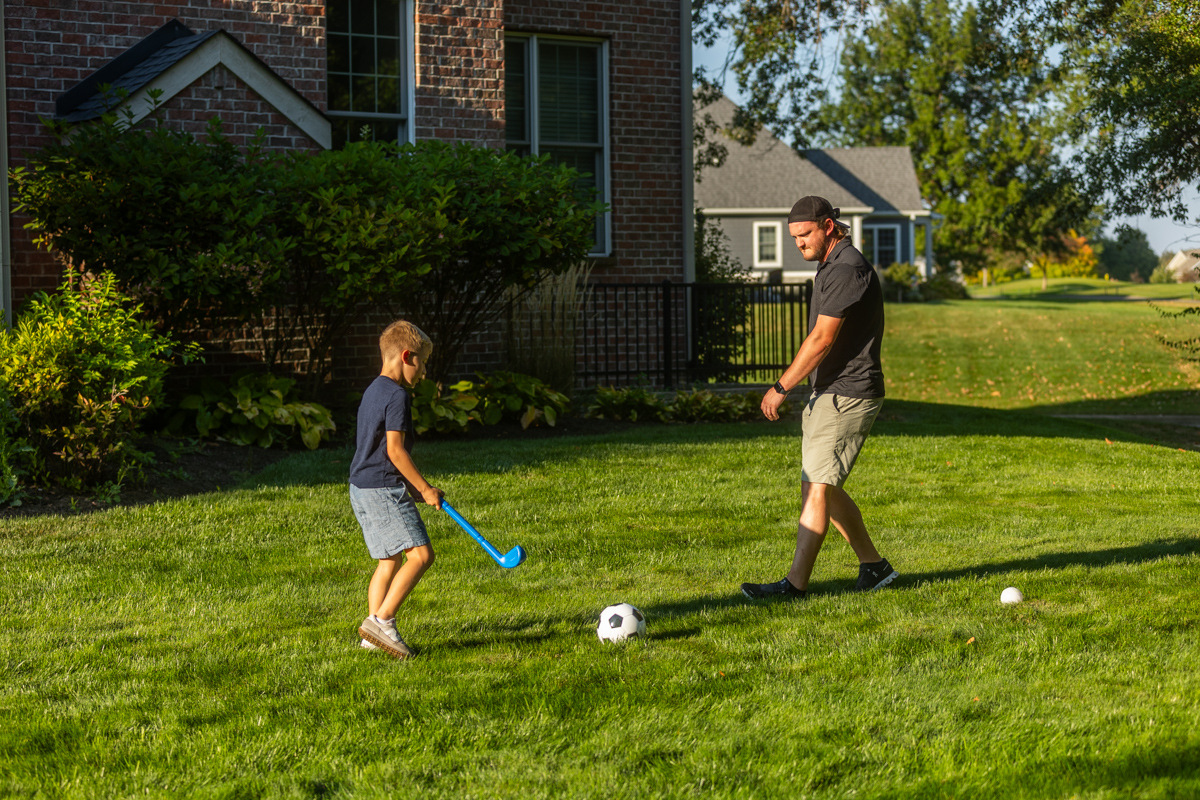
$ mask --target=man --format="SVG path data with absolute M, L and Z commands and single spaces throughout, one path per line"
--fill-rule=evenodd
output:
M 856 588 L 862 592 L 887 586 L 899 575 L 877 551 L 865 527 L 860 510 L 843 487 L 882 404 L 885 389 L 880 354 L 884 325 L 882 286 L 873 267 L 847 238 L 847 226 L 837 220 L 840 211 L 822 197 L 806 196 L 794 205 L 788 217 L 789 231 L 805 260 L 819 262 L 809 315 L 809 331 L 791 365 L 764 396 L 760 407 L 768 420 L 779 420 L 778 410 L 788 392 L 809 377 L 813 392 L 804 409 L 802 427 L 802 507 L 793 562 L 786 576 L 778 582 L 763 584 L 745 583 L 740 587 L 747 598 L 805 598 L 812 570 L 830 522 L 850 544 L 861 564 Z

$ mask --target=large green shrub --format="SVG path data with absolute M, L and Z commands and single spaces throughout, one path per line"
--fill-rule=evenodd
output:
M 548 157 L 523 157 L 512 152 L 430 140 L 401 148 L 399 162 L 404 167 L 404 179 L 416 186 L 438 187 L 447 191 L 442 209 L 450 224 L 435 263 L 406 294 L 396 294 L 389 310 L 412 320 L 430 335 L 437 347 L 428 372 L 434 381 L 444 381 L 468 340 L 499 317 L 513 300 L 548 276 L 566 271 L 585 259 L 594 244 L 595 218 L 605 207 L 592 197 L 581 198 L 577 189 L 580 173 L 567 165 L 551 161 Z
M 156 333 L 120 291 L 112 274 L 106 273 L 98 277 L 70 278 L 55 295 L 40 293 L 28 303 L 13 329 L 0 333 L 0 382 L 11 401 L 17 436 L 31 447 L 20 460 L 35 482 L 77 490 L 106 484 L 119 487 L 127 477 L 139 474 L 145 456 L 137 449 L 140 419 L 161 403 L 163 381 L 174 342 Z
M 272 368 L 298 343 L 307 355 L 308 395 L 329 375 L 331 348 L 366 307 L 374 306 L 415 319 L 439 345 L 430 375 L 436 379 L 448 373 L 464 343 L 503 310 L 508 287 L 530 288 L 543 277 L 577 264 L 590 250 L 599 203 L 577 198 L 578 172 L 564 165 L 485 148 L 429 142 L 406 146 L 362 141 L 332 152 L 271 152 L 258 143 L 243 151 L 229 144 L 214 122 L 203 139 L 161 127 L 133 128 L 111 117 L 101 123 L 69 129 L 55 126 L 56 140 L 12 175 L 19 210 L 29 214 L 38 242 L 93 270 L 109 270 L 134 291 L 150 317 L 174 330 L 201 329 L 214 319 L 231 317 L 251 323 L 263 361 Z
M 429 379 L 422 380 L 413 390 L 413 415 L 416 432 L 466 433 L 472 425 L 489 426 L 504 422 L 519 423 L 523 429 L 543 424 L 553 427 L 570 406 L 570 399 L 537 378 L 523 374 L 501 371 L 486 377 L 480 374 L 478 383 L 466 380 L 445 387 Z

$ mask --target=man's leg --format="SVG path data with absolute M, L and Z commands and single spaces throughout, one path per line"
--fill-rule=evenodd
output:
M 793 561 L 787 576 L 788 581 L 797 589 L 806 590 L 817 557 L 824 542 L 830 519 L 829 490 L 837 488 L 825 484 L 802 482 L 802 509 L 797 531 L 797 541 Z
M 846 491 L 838 487 L 830 486 L 826 493 L 826 502 L 830 519 L 835 527 L 850 545 L 861 563 L 873 563 L 881 561 L 882 557 L 876 549 L 868 533 L 860 510 Z

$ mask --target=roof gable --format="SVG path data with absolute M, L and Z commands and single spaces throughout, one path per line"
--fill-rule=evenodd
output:
M 695 187 L 695 198 L 699 207 L 728 209 L 743 208 L 770 209 L 789 208 L 799 197 L 810 194 L 822 196 L 844 211 L 910 213 L 924 210 L 910 149 L 906 147 L 871 147 L 804 150 L 798 153 L 764 128 L 749 147 L 730 141 L 725 162 L 719 167 L 705 167 Z M 722 98 L 703 110 L 724 125 L 732 120 L 735 106 L 728 98 Z
M 330 123 L 320 111 L 224 30 L 196 34 L 176 20 L 172 20 L 59 97 L 56 103 L 56 117 L 71 122 L 80 122 L 99 118 L 109 110 L 129 109 L 132 113 L 131 124 L 137 124 L 159 106 L 182 92 L 215 67 L 223 66 L 318 144 L 327 149 L 332 145 Z M 161 94 L 153 100 L 147 93 L 156 90 Z M 117 100 L 114 91 L 124 94 L 124 100 Z M 100 91 L 103 85 L 112 87 L 107 91 Z

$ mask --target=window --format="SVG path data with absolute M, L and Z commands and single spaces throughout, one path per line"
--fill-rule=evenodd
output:
M 328 116 L 332 122 L 333 147 L 339 148 L 349 141 L 360 140 L 365 127 L 371 140 L 411 141 L 408 101 L 411 94 L 408 84 L 410 41 L 405 15 L 406 0 L 331 0 L 327 5 L 327 56 Z
M 761 268 L 782 266 L 781 255 L 781 245 L 782 239 L 781 224 L 777 222 L 755 222 L 754 227 L 754 267 Z
M 871 225 L 863 227 L 863 246 L 862 251 L 875 267 L 883 270 L 899 260 L 900 225 Z
M 596 193 L 601 201 L 609 203 L 608 166 L 607 70 L 607 48 L 604 42 L 533 35 L 508 34 L 505 40 L 505 83 L 506 137 L 508 149 L 526 155 L 550 155 L 552 159 L 569 164 L 582 174 L 577 189 L 588 194 Z M 597 219 L 594 245 L 591 256 L 607 255 L 611 249 L 610 215 L 606 212 Z

